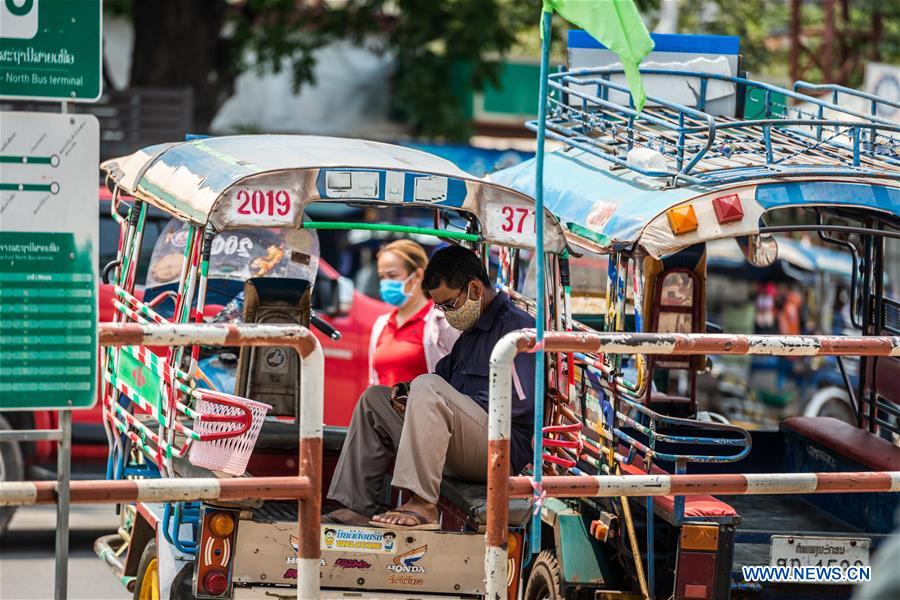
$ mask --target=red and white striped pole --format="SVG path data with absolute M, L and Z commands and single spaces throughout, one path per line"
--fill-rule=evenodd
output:
M 100 346 L 176 346 L 197 345 L 220 346 L 291 346 L 297 351 L 301 362 L 301 400 L 298 418 L 300 423 L 299 458 L 299 475 L 295 477 L 273 477 L 222 479 L 218 478 L 78 481 L 70 483 L 70 503 L 98 503 L 198 501 L 257 499 L 299 499 L 298 600 L 319 597 L 320 539 L 324 381 L 324 357 L 319 342 L 307 328 L 300 326 L 253 324 L 172 324 L 100 323 L 98 331 Z M 58 502 L 57 482 L 0 482 L 0 506 L 52 503 Z
M 808 356 L 822 355 L 875 356 L 900 356 L 900 337 L 890 336 L 867 337 L 698 334 L 596 333 L 547 332 L 539 348 L 534 330 L 520 330 L 506 335 L 496 345 L 491 355 L 489 387 L 489 444 L 487 516 L 485 567 L 487 598 L 494 600 L 505 597 L 507 578 L 508 497 L 531 497 L 535 491 L 528 477 L 509 478 L 509 452 L 511 385 L 513 361 L 519 352 L 565 352 L 679 355 L 706 354 Z M 699 475 L 575 476 L 545 477 L 541 483 L 542 492 L 551 497 L 640 496 L 706 494 L 763 494 L 900 492 L 900 472 L 866 472 L 861 473 L 842 473 Z
M 320 561 L 321 557 L 320 538 L 323 448 L 324 390 L 324 356 L 318 341 L 313 337 L 316 342 L 314 350 L 305 355 L 301 354 L 301 397 L 298 419 L 300 432 L 299 449 L 299 476 L 308 480 L 313 493 L 299 497 L 298 517 L 299 541 L 297 571 L 298 578 L 297 599 L 319 598 L 320 586 Z
M 769 473 L 759 474 L 665 474 L 610 476 L 545 476 L 542 482 L 543 489 L 549 497 L 570 498 L 607 496 L 722 495 L 773 495 L 784 494 L 900 492 L 900 471 L 888 472 Z M 529 477 L 511 477 L 509 484 L 508 496 L 527 498 L 534 494 Z
M 286 500 L 311 497 L 314 493 L 308 477 L 244 477 L 228 479 L 210 478 L 111 480 L 78 480 L 70 482 L 70 504 L 112 504 L 138 502 L 224 501 L 233 501 L 264 498 Z M 0 482 L 0 506 L 16 506 L 40 504 L 56 504 L 58 497 L 58 481 L 25 481 L 21 482 Z
M 127 323 L 129 324 L 101 324 L 99 329 L 100 345 L 134 345 L 157 346 L 203 345 L 224 346 L 291 346 L 298 352 L 301 364 L 301 399 L 298 417 L 300 425 L 299 456 L 299 479 L 308 482 L 310 493 L 293 497 L 299 498 L 298 527 L 299 546 L 297 571 L 298 577 L 297 595 L 300 600 L 318 597 L 320 584 L 319 565 L 321 556 L 320 543 L 323 414 L 324 390 L 324 357 L 319 342 L 307 328 L 300 326 L 257 324 L 200 324 L 156 325 Z

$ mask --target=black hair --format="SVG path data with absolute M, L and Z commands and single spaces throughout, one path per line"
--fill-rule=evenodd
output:
M 433 254 L 424 272 L 422 287 L 426 292 L 437 288 L 443 283 L 450 289 L 462 289 L 471 280 L 481 281 L 486 287 L 490 287 L 490 280 L 481 259 L 472 251 L 455 244 L 440 249 Z
M 381 536 L 384 538 L 390 537 L 397 538 L 396 533 L 389 531 L 387 532 L 386 532 Z
M 324 530 L 324 534 L 327 535 L 328 535 L 329 531 L 332 535 L 336 535 L 336 530 L 331 528 L 327 528 Z

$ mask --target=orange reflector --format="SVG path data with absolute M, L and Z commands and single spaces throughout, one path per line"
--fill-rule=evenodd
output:
M 742 220 L 744 215 L 740 198 L 736 193 L 728 196 L 718 197 L 713 200 L 713 206 L 719 223 L 724 224 Z
M 682 550 L 695 550 L 716 551 L 718 548 L 718 541 L 719 527 L 716 525 L 684 525 L 681 531 L 680 546 Z
M 698 221 L 693 205 L 684 205 L 667 210 L 667 215 L 670 226 L 675 235 L 679 235 L 691 232 L 698 229 Z
M 215 535 L 219 537 L 227 537 L 234 531 L 234 518 L 228 513 L 221 512 L 213 515 L 209 520 L 209 530 Z

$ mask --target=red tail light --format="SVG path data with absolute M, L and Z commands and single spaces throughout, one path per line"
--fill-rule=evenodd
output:
M 212 571 L 208 571 L 203 579 L 203 587 L 207 594 L 219 596 L 225 593 L 228 589 L 229 584 L 228 577 L 224 572 L 216 570 Z
M 213 598 L 221 600 L 232 596 L 231 574 L 235 551 L 235 544 L 239 515 L 238 511 L 205 506 L 202 513 L 200 538 L 195 565 L 193 594 L 198 598 Z
M 716 552 L 702 552 L 680 551 L 676 568 L 676 583 L 675 596 L 676 600 L 713 600 L 715 591 L 716 565 Z

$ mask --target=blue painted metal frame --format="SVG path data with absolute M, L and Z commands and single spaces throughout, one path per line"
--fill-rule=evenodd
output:
M 165 540 L 171 544 L 180 552 L 186 554 L 196 555 L 199 543 L 199 535 L 201 502 L 178 502 L 176 503 L 166 503 L 164 507 L 162 529 Z M 181 527 L 186 524 L 190 525 L 192 534 L 190 539 L 181 538 Z
M 549 60 L 550 46 L 552 38 L 551 26 L 552 12 L 542 12 L 541 26 L 542 42 L 540 77 L 539 106 L 539 128 L 537 133 L 535 213 L 539 215 L 544 213 L 543 181 L 547 108 Z M 533 462 L 535 466 L 533 474 L 535 484 L 534 501 L 540 502 L 539 487 L 542 479 L 543 463 L 543 443 L 545 368 L 545 357 L 543 352 L 537 352 L 535 357 L 534 434 Z M 535 305 L 536 341 L 538 345 L 543 343 L 545 320 L 544 219 L 538 218 L 536 222 L 536 241 L 535 246 L 536 280 Z M 531 520 L 531 551 L 534 556 L 542 550 L 541 536 L 542 531 L 540 514 L 536 511 Z
M 638 413 L 638 420 L 617 410 L 615 421 L 621 425 L 612 427 L 612 434 L 629 449 L 627 456 L 617 456 L 624 464 L 632 464 L 638 453 L 655 460 L 672 463 L 676 474 L 685 474 L 689 463 L 730 463 L 740 461 L 751 452 L 752 440 L 750 433 L 739 427 L 722 424 L 668 416 L 660 414 L 619 392 L 618 397 L 628 408 Z M 696 446 L 710 446 L 718 448 L 734 448 L 736 452 L 725 454 L 682 454 L 658 451 L 656 447 L 659 442 L 669 444 L 682 444 Z M 657 429 L 664 426 L 703 429 L 730 433 L 733 437 L 717 437 L 713 435 L 672 435 L 658 432 Z M 599 394 L 604 394 L 608 391 L 597 382 L 607 382 L 593 367 L 582 365 L 583 369 L 595 371 L 600 376 L 596 381 L 591 377 L 585 378 L 592 389 Z M 675 501 L 675 521 L 680 524 L 684 517 L 684 496 L 676 496 Z M 647 438 L 647 443 L 641 442 L 624 430 L 625 426 L 633 428 Z M 652 502 L 648 502 L 648 514 L 652 514 Z
M 797 92 L 803 88 L 812 92 L 831 92 L 832 96 L 831 103 L 837 105 L 841 94 L 866 100 L 870 102 L 870 116 L 878 117 L 878 105 L 884 105 L 900 109 L 900 102 L 894 101 L 847 87 L 834 84 L 814 84 L 800 80 L 793 83 L 793 91 Z
M 548 84 L 552 94 L 549 98 L 546 136 L 646 176 L 671 178 L 673 185 L 720 185 L 767 178 L 831 176 L 861 178 L 870 177 L 900 181 L 900 172 L 887 166 L 900 166 L 900 125 L 876 115 L 861 114 L 834 103 L 767 84 L 731 76 L 696 72 L 659 69 L 641 69 L 641 74 L 696 79 L 700 81 L 697 109 L 654 96 L 647 96 L 652 105 L 640 113 L 633 107 L 630 96 L 628 106 L 610 100 L 610 91 L 629 94 L 628 87 L 611 82 L 609 77 L 623 73 L 621 67 L 565 71 L 548 76 Z M 703 111 L 709 83 L 712 79 L 763 92 L 767 119 L 758 120 L 719 119 Z M 658 151 L 672 165 L 662 170 L 639 167 L 629 163 L 625 157 L 597 140 L 598 136 L 610 136 L 627 150 L 640 146 Z M 736 144 L 760 145 L 758 153 L 766 155 L 764 164 L 748 166 L 732 161 Z M 776 95 L 813 104 L 816 114 L 773 102 Z M 846 121 L 824 118 L 825 110 L 847 115 Z M 808 153 L 815 153 L 819 161 L 798 161 Z M 540 124 L 532 121 L 525 125 L 534 131 L 542 131 Z M 892 103 L 873 96 L 855 93 L 876 102 Z M 711 159 L 732 162 L 727 166 L 713 163 Z M 775 131 L 782 137 L 773 141 Z M 826 137 L 825 128 L 833 131 Z

